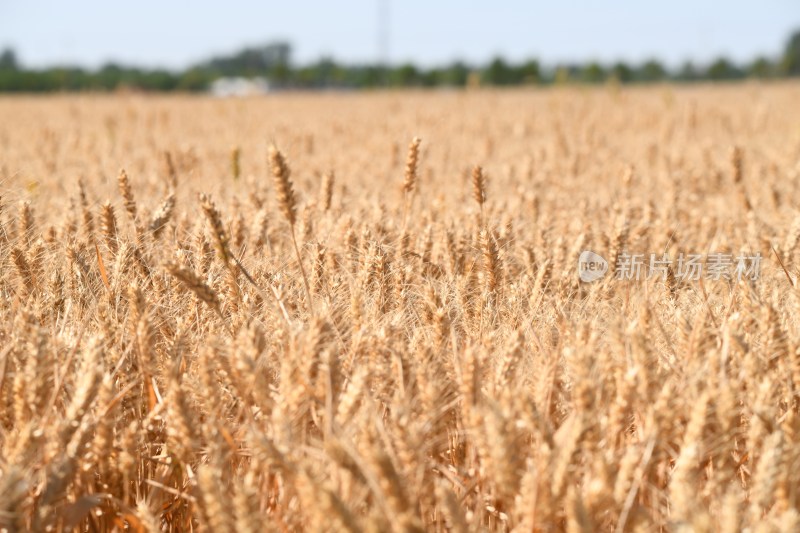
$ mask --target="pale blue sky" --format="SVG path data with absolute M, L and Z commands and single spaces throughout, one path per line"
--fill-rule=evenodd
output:
M 327 54 L 345 62 L 371 62 L 379 58 L 378 22 L 380 1 L 390 4 L 389 57 L 394 63 L 410 60 L 427 66 L 457 59 L 479 64 L 500 53 L 512 61 L 535 56 L 547 64 L 570 60 L 638 61 L 655 56 L 674 66 L 689 58 L 703 63 L 723 54 L 742 62 L 760 54 L 775 55 L 781 50 L 791 30 L 800 28 L 800 0 L 731 0 L 725 1 L 675 0 L 660 2 L 641 0 L 494 1 L 490 2 L 443 0 L 350 0 L 328 1 L 292 0 L 251 2 L 235 0 L 221 2 L 173 0 L 117 2 L 106 0 L 0 0 L 0 47 L 13 46 L 24 64 L 35 66 L 70 63 L 94 67 L 111 60 L 144 66 L 182 67 L 211 55 L 232 52 L 245 45 L 255 45 L 282 38 L 292 42 L 295 63 L 306 63 Z

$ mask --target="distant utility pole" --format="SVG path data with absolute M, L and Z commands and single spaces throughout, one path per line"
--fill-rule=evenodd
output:
M 384 85 L 388 83 L 389 53 L 390 10 L 390 0 L 378 0 L 379 4 L 378 15 L 378 41 L 379 61 Z

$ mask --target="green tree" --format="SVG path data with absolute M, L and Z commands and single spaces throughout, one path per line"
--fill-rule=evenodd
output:
M 781 60 L 780 70 L 785 75 L 792 76 L 796 76 L 800 75 L 800 30 L 794 32 L 788 41 Z
M 343 81 L 340 68 L 332 58 L 324 57 L 317 62 L 297 70 L 294 74 L 294 79 L 298 84 L 308 87 L 327 87 L 341 84 Z
M 443 84 L 453 86 L 465 86 L 470 70 L 466 64 L 460 61 L 456 61 L 444 69 L 440 79 Z
M 623 62 L 616 62 L 611 68 L 610 74 L 617 80 L 622 83 L 628 83 L 634 80 L 634 74 L 633 70 L 630 66 Z
M 400 86 L 404 87 L 409 86 L 418 85 L 420 81 L 420 74 L 417 68 L 412 63 L 406 63 L 392 70 L 390 74 L 390 84 L 394 86 Z
M 724 57 L 722 57 L 717 59 L 709 66 L 706 74 L 709 79 L 716 81 L 731 80 L 736 79 L 741 77 L 741 72 L 734 64 Z
M 422 86 L 427 87 L 434 87 L 444 85 L 443 79 L 444 75 L 444 69 L 438 68 L 430 68 L 432 69 L 424 70 L 420 71 L 420 82 Z
M 371 65 L 363 67 L 353 67 L 346 69 L 346 76 L 347 84 L 356 87 L 376 87 L 386 84 L 387 76 L 386 68 L 382 66 Z
M 290 63 L 291 47 L 288 43 L 280 42 L 275 42 L 260 47 L 246 48 L 232 55 L 213 58 L 192 68 L 199 69 L 206 69 L 216 71 L 225 76 L 248 76 L 261 75 L 273 70 L 282 74 L 286 72 Z
M 661 63 L 654 59 L 652 59 L 645 62 L 638 70 L 638 79 L 649 82 L 660 81 L 664 80 L 667 76 L 667 72 Z
M 484 73 L 484 81 L 492 85 L 506 85 L 512 82 L 512 70 L 504 60 L 500 57 L 496 57 L 489 64 Z
M 170 91 L 176 89 L 178 82 L 178 78 L 170 72 L 163 70 L 154 70 L 143 73 L 142 74 L 139 82 L 135 84 L 143 89 L 157 91 Z
M 519 71 L 518 82 L 529 84 L 535 84 L 541 82 L 541 67 L 538 61 L 534 59 L 530 59 L 521 65 Z
M 603 82 L 607 76 L 604 68 L 596 62 L 591 62 L 585 65 L 584 65 L 581 71 L 580 77 L 583 82 L 595 84 Z
M 701 78 L 701 73 L 697 69 L 692 61 L 686 61 L 680 68 L 674 78 L 679 81 L 695 81 Z
M 763 79 L 773 77 L 776 69 L 771 61 L 765 57 L 758 57 L 747 68 L 748 75 L 755 78 Z
M 207 89 L 214 75 L 209 71 L 197 68 L 193 68 L 181 74 L 178 80 L 176 87 L 181 90 L 192 91 L 202 91 Z
M 0 55 L 0 69 L 7 70 L 18 70 L 19 66 L 17 58 L 15 52 L 9 48 L 5 48 Z
M 97 87 L 106 90 L 112 90 L 116 88 L 121 84 L 123 76 L 123 71 L 122 67 L 114 63 L 109 63 L 102 66 L 93 77 L 95 78 L 95 83 Z
M 290 81 L 292 72 L 288 64 L 282 63 L 276 63 L 267 71 L 267 75 L 271 83 L 274 83 L 278 85 L 286 85 Z M 253 71 L 247 73 L 251 75 L 259 72 Z

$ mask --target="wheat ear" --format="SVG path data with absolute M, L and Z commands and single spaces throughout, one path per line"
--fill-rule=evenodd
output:
M 283 155 L 276 146 L 272 145 L 269 150 L 269 158 L 278 200 L 280 208 L 289 223 L 293 244 L 303 279 L 309 310 L 312 306 L 312 301 L 310 287 L 296 238 L 295 223 L 296 225 L 296 200 L 294 194 L 292 182 L 290 178 L 291 172 L 289 167 Z

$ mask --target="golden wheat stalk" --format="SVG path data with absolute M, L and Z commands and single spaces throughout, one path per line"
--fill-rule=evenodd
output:
M 291 173 L 283 155 L 274 145 L 270 145 L 269 156 L 279 206 L 290 226 L 290 230 L 293 244 L 298 264 L 300 268 L 309 309 L 313 306 L 310 287 L 303 263 L 301 254 L 297 242 L 295 229 L 296 215 L 296 202 L 293 189 L 293 185 L 290 176 Z
M 271 145 L 269 149 L 269 158 L 279 207 L 290 226 L 294 228 L 296 221 L 296 202 L 291 177 L 291 171 L 283 155 L 276 146 Z
M 231 172 L 234 180 L 238 180 L 241 175 L 241 149 L 237 146 L 231 149 Z

